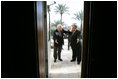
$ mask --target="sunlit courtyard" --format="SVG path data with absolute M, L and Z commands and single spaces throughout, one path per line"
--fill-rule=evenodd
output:
M 55 63 L 54 62 L 53 53 L 53 49 L 51 49 L 50 58 L 51 68 L 49 72 L 49 78 L 80 78 L 81 74 L 81 62 L 78 66 L 77 62 L 70 62 L 70 61 L 72 57 L 72 51 L 70 46 L 70 50 L 68 50 L 68 40 L 66 39 L 64 39 L 64 43 L 65 42 L 63 46 L 63 49 L 61 54 L 63 61 L 56 60 L 58 61 Z
M 67 31 L 69 30 L 72 31 L 72 25 L 77 25 L 77 31 L 78 29 L 81 33 L 82 35 L 83 24 L 82 26 L 83 20 L 83 3 L 84 5 L 83 1 L 48 1 L 47 3 L 48 7 L 48 11 L 47 16 L 48 16 L 47 21 L 48 24 L 47 25 L 49 29 L 48 30 L 49 37 L 50 41 L 49 46 L 50 50 L 49 55 L 49 78 L 80 78 L 81 76 L 81 63 L 79 64 L 77 64 L 77 61 L 73 62 L 69 62 L 72 60 L 72 50 L 70 45 L 69 49 L 70 48 L 68 51 L 68 38 L 69 38 L 67 34 L 64 34 L 64 43 L 63 48 L 61 52 L 61 57 L 63 61 L 56 60 L 58 61 L 54 62 L 54 56 L 53 58 L 54 50 L 54 42 L 53 38 L 54 32 L 57 28 L 57 25 L 60 24 L 63 26 L 62 28 Z

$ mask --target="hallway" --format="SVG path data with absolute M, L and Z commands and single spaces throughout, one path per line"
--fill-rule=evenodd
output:
M 78 66 L 77 62 L 70 62 L 70 61 L 72 57 L 72 52 L 71 47 L 69 51 L 68 49 L 68 40 L 66 39 L 64 39 L 64 43 L 63 48 L 61 55 L 63 60 L 62 62 L 58 60 L 56 61 L 58 62 L 54 63 L 53 54 L 53 49 L 51 49 L 51 51 L 50 56 L 51 54 L 50 58 L 51 64 L 51 69 L 49 71 L 49 78 L 80 78 L 81 74 L 81 64 L 79 65 Z

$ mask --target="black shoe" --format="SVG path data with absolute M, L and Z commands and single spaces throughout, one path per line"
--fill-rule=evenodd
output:
M 62 61 L 64 60 L 60 59 L 58 60 Z
M 80 62 L 77 62 L 77 64 L 80 64 Z
M 71 62 L 74 62 L 76 60 L 71 60 Z
M 56 62 L 56 59 L 53 61 Z

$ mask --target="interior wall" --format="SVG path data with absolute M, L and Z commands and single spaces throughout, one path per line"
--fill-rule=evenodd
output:
M 82 74 L 83 76 L 81 77 L 94 78 L 116 78 L 117 76 L 117 1 L 86 1 L 84 2 L 89 4 L 84 6 L 86 7 L 84 8 L 88 8 L 89 12 L 85 11 L 86 9 L 83 11 L 87 12 L 86 15 L 89 13 L 88 17 L 84 16 L 84 22 L 85 22 L 89 25 L 85 26 L 87 24 L 84 24 L 84 32 L 85 38 L 82 38 L 86 40 L 82 41 L 86 43 L 84 43 L 84 47 L 87 49 L 83 51 L 84 55 L 84 59 L 85 58 L 83 62 L 83 70 L 84 70 Z M 85 35 L 86 32 L 88 32 L 88 36 Z M 88 28 L 88 29 L 85 28 L 89 27 Z M 85 63 L 87 64 L 84 64 Z
M 31 1 L 27 2 L 23 1 L 1 1 L 1 33 L 2 31 L 1 39 L 1 44 L 2 48 L 1 55 L 1 77 L 4 78 L 34 78 L 39 77 L 38 74 L 38 65 L 37 48 L 37 41 L 36 33 L 35 8 L 35 2 Z

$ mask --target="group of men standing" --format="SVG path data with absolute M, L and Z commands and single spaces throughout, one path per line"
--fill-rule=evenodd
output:
M 61 55 L 62 45 L 64 45 L 64 38 L 63 37 L 65 32 L 65 34 L 69 34 L 70 37 L 69 38 L 70 45 L 72 49 L 72 60 L 69 61 L 72 62 L 76 61 L 77 58 L 77 64 L 80 64 L 81 58 L 81 40 L 80 42 L 81 38 L 81 33 L 78 29 L 77 31 L 77 26 L 76 25 L 72 25 L 72 31 L 67 30 L 69 31 L 64 31 L 66 30 L 62 29 L 62 25 L 60 24 L 59 24 L 58 23 L 57 28 L 54 32 L 53 38 L 54 40 L 54 62 L 58 61 L 57 60 L 58 57 L 58 60 L 63 61 L 61 58 Z

